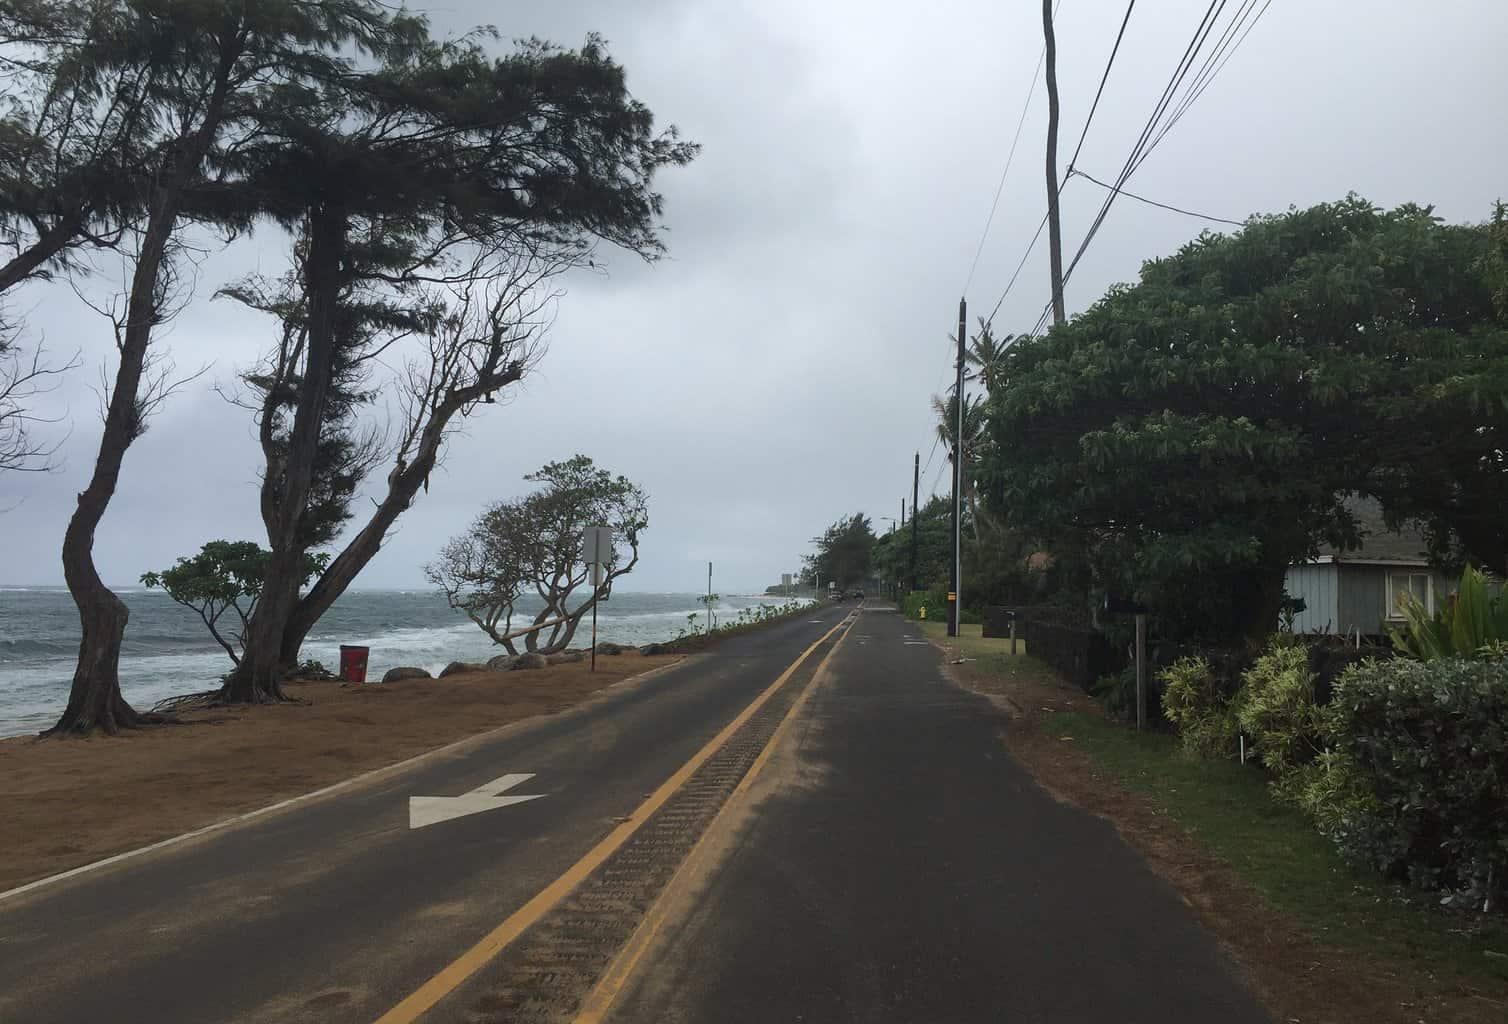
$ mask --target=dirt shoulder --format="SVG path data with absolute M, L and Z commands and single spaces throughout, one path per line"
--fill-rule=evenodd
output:
M 0 848 L 0 891 L 170 837 L 330 785 L 468 737 L 535 716 L 558 713 L 623 680 L 683 660 L 677 655 L 599 657 L 595 674 L 582 661 L 531 671 L 460 674 L 443 679 L 349 686 L 334 682 L 294 683 L 288 690 L 309 703 L 200 711 L 181 716 L 186 724 L 151 728 L 117 737 L 46 739 L 27 737 L 0 740 L 0 817 L 6 837 Z
M 1105 760 L 1090 752 L 1062 726 L 1076 714 L 1102 723 L 1100 703 L 1061 682 L 1055 674 L 1031 658 L 1002 656 L 990 643 L 964 636 L 961 646 L 927 629 L 946 654 L 949 672 L 958 684 L 989 697 L 1011 714 L 1013 722 L 1007 741 L 1010 750 L 1057 799 L 1079 806 L 1110 821 L 1157 873 L 1172 883 L 1247 971 L 1255 989 L 1280 1022 L 1364 1022 L 1496 1024 L 1508 1019 L 1508 986 L 1478 974 L 1467 978 L 1407 955 L 1392 955 L 1367 948 L 1367 942 L 1339 944 L 1324 941 L 1294 916 L 1272 905 L 1231 862 L 1218 856 L 1159 800 L 1125 785 Z M 1339 873 L 1323 883 L 1341 887 L 1357 886 L 1357 882 Z M 1263 807 L 1232 807 L 1231 815 L 1263 815 Z

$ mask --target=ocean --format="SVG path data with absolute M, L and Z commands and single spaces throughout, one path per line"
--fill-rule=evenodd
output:
M 319 622 L 304 645 L 303 658 L 321 661 L 336 672 L 340 644 L 367 645 L 370 649 L 367 679 L 380 679 L 388 669 L 402 665 L 420 667 L 436 673 L 451 661 L 482 661 L 504 651 L 433 590 L 348 590 Z M 77 654 L 79 624 L 76 610 L 65 588 L 0 586 L 0 737 L 36 732 L 51 726 L 65 706 Z M 194 612 L 172 602 L 162 591 L 128 588 L 116 590 L 131 610 L 119 671 L 124 696 L 140 710 L 168 697 L 212 688 L 232 664 Z M 687 627 L 687 615 L 704 612 L 696 594 L 616 593 L 599 607 L 598 640 L 633 645 L 668 640 Z M 720 621 L 732 621 L 742 608 L 781 603 L 780 599 L 757 596 L 722 596 L 714 608 Z M 590 644 L 590 616 L 585 618 L 571 645 L 584 648 Z M 539 605 L 519 604 L 525 620 Z

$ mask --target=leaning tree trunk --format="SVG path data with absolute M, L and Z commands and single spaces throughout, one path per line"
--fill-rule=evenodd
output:
M 344 283 L 343 263 L 347 227 L 345 211 L 334 203 L 311 211 L 306 276 L 309 310 L 308 345 L 304 371 L 299 386 L 294 420 L 281 466 L 269 467 L 263 482 L 263 511 L 271 552 L 258 604 L 247 631 L 248 643 L 243 659 L 221 687 L 221 703 L 269 703 L 285 700 L 281 679 L 297 662 L 284 659 L 284 635 L 298 603 L 306 549 L 302 536 L 304 515 L 314 476 L 317 450 L 335 367 L 339 297 Z
M 65 580 L 81 617 L 80 651 L 67 708 L 48 734 L 86 734 L 100 728 L 109 734 L 160 719 L 135 712 L 120 694 L 118 671 L 120 650 L 129 615 L 127 607 L 100 579 L 91 554 L 96 531 L 114 493 L 125 453 L 144 428 L 140 389 L 152 333 L 159 319 L 158 290 L 161 267 L 179 216 L 185 185 L 197 174 L 219 130 L 237 52 L 231 47 L 223 52 L 201 125 L 183 141 L 176 159 L 154 190 L 128 296 L 127 320 L 119 345 L 120 359 L 93 473 L 66 528 L 62 553 Z
M 413 460 L 388 477 L 388 491 L 363 527 L 327 567 L 288 618 L 281 637 L 279 656 L 284 665 L 298 664 L 302 644 L 314 626 L 379 551 L 389 531 L 402 513 L 407 510 L 435 467 L 449 423 L 456 413 L 473 401 L 521 379 L 523 367 L 515 362 L 507 366 L 500 374 L 474 386 L 450 391 L 434 409 L 420 436 Z M 512 644 L 507 643 L 508 653 L 517 653 Z
M 66 710 L 50 733 L 88 733 L 97 728 L 111 734 L 143 722 L 120 694 L 118 672 L 120 650 L 129 615 L 127 607 L 100 579 L 91 554 L 96 532 L 115 490 L 126 450 L 142 430 L 142 411 L 139 394 L 151 332 L 157 317 L 155 297 L 158 273 L 177 214 L 177 198 L 159 193 L 133 276 L 127 322 L 120 351 L 120 360 L 93 473 L 66 528 L 62 552 L 65 580 L 79 612 L 82 632 L 79 656 Z

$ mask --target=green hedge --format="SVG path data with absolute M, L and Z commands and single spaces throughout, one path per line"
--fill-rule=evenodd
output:
M 920 609 L 926 607 L 928 620 L 946 622 L 948 617 L 947 593 L 943 588 L 923 591 L 912 591 L 903 596 L 900 609 L 907 618 L 916 619 L 920 618 Z M 967 624 L 978 624 L 982 622 L 982 613 L 978 610 L 966 608 L 962 612 L 960 622 Z
M 1334 836 L 1347 854 L 1422 888 L 1448 890 L 1500 910 L 1508 893 L 1508 659 L 1474 661 L 1458 658 L 1440 658 L 1425 662 L 1409 660 L 1371 661 L 1352 667 L 1337 681 L 1328 711 L 1329 741 L 1376 803 L 1337 830 Z

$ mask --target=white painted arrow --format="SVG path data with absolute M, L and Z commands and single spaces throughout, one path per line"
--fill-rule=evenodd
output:
M 505 775 L 457 797 L 412 796 L 409 800 L 409 828 L 415 829 L 463 816 L 495 809 L 536 799 L 546 794 L 501 796 L 505 791 L 534 777 L 532 773 L 516 773 Z

